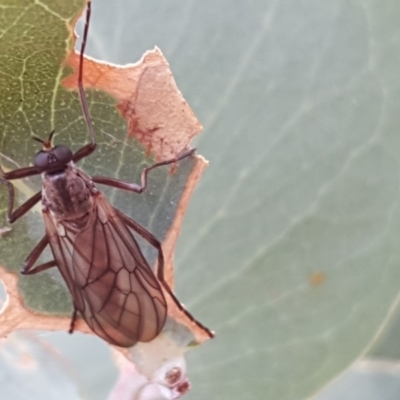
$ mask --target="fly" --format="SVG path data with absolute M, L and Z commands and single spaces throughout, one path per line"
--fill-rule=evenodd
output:
M 72 296 L 74 309 L 69 332 L 72 334 L 78 311 L 95 334 L 112 344 L 123 347 L 133 346 L 137 342 L 149 342 L 161 332 L 167 318 L 167 303 L 162 289 L 170 295 L 180 310 L 212 338 L 214 334 L 190 314 L 177 299 L 164 278 L 164 258 L 161 244 L 155 236 L 137 222 L 113 207 L 94 184 L 101 184 L 141 194 L 146 189 L 148 172 L 157 167 L 172 164 L 192 155 L 193 149 L 174 159 L 155 164 L 143 170 L 140 185 L 102 176 L 89 177 L 74 164 L 93 153 L 96 148 L 95 135 L 83 86 L 83 65 L 91 12 L 91 0 L 87 4 L 86 19 L 81 47 L 78 80 L 79 97 L 91 141 L 74 153 L 66 146 L 52 144 L 53 131 L 47 140 L 36 138 L 43 146 L 43 150 L 37 153 L 31 166 L 5 173 L 0 166 L 0 183 L 7 185 L 9 197 L 7 216 L 9 222 L 13 223 L 41 201 L 46 233 L 25 260 L 21 272 L 28 276 L 57 266 Z M 14 211 L 14 189 L 10 181 L 40 174 L 42 178 L 42 189 Z M 139 234 L 158 251 L 158 266 L 155 274 L 143 254 L 132 232 Z M 55 259 L 39 265 L 34 265 L 48 245 Z

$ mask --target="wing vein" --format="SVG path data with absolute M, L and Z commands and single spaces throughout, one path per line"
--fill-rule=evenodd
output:
M 112 344 L 125 347 L 133 346 L 137 341 L 150 341 L 161 331 L 166 317 L 167 305 L 161 286 L 143 255 L 134 235 L 119 216 L 117 210 L 111 206 L 101 193 L 93 197 L 94 205 L 86 226 L 77 232 L 69 228 L 68 224 L 62 224 L 67 236 L 58 235 L 56 227 L 57 222 L 50 213 L 46 230 L 57 238 L 49 242 L 60 271 L 64 278 L 73 298 L 75 307 L 96 334 Z

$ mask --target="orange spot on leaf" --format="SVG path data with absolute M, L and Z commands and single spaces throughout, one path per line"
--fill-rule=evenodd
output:
M 319 286 L 323 284 L 326 280 L 326 276 L 325 273 L 321 272 L 316 272 L 312 274 L 311 274 L 309 278 L 309 282 L 314 286 Z

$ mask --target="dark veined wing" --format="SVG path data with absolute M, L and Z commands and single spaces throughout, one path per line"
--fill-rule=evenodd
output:
M 94 332 L 108 342 L 117 346 L 130 347 L 139 341 L 146 342 L 156 337 L 164 326 L 167 313 L 167 304 L 160 285 L 143 255 L 137 242 L 133 235 L 101 192 L 94 196 L 94 208 L 84 229 L 77 232 L 54 220 L 50 213 L 43 214 L 51 248 L 61 274 L 65 280 L 73 298 L 74 305 Z

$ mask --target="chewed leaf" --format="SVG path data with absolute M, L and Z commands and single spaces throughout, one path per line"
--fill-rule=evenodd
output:
M 104 63 L 89 59 L 85 62 L 84 83 L 87 88 L 96 88 L 109 94 L 117 100 L 117 107 L 123 117 L 127 121 L 128 129 L 128 135 L 137 138 L 143 145 L 149 153 L 156 156 L 156 160 L 165 160 L 173 158 L 189 145 L 193 137 L 201 131 L 202 127 L 179 91 L 174 80 L 166 60 L 159 49 L 155 49 L 147 52 L 138 63 L 121 67 Z M 78 54 L 72 52 L 67 62 L 74 68 L 75 73 L 64 80 L 63 85 L 70 89 L 76 88 L 77 80 L 77 68 L 79 64 Z
M 178 90 L 166 61 L 158 49 L 143 56 L 142 62 L 134 66 L 118 67 L 86 59 L 84 66 L 84 83 L 91 116 L 93 120 L 98 148 L 94 154 L 80 163 L 79 167 L 90 175 L 105 175 L 131 182 L 139 182 L 142 169 L 155 161 L 173 158 L 190 145 L 191 138 L 201 130 L 201 126 Z M 59 56 L 46 59 L 48 91 L 41 93 L 42 101 L 36 103 L 37 87 L 22 78 L 22 87 L 5 80 L 4 85 L 7 92 L 15 95 L 11 103 L 0 103 L 0 112 L 3 107 L 11 110 L 0 123 L 0 161 L 5 172 L 29 165 L 38 149 L 31 139 L 32 134 L 46 139 L 50 130 L 56 130 L 54 141 L 69 146 L 75 151 L 88 141 L 87 127 L 84 120 L 77 93 L 77 79 L 78 57 L 74 49 L 73 26 L 78 15 L 70 14 L 68 18 L 53 21 L 61 33 L 52 46 L 69 46 L 59 49 Z M 16 328 L 68 329 L 69 318 L 44 317 L 49 313 L 70 315 L 72 307 L 70 295 L 56 269 L 33 276 L 15 279 L 15 272 L 20 269 L 25 258 L 43 235 L 43 223 L 39 207 L 14 223 L 12 232 L 0 238 L 0 279 L 4 282 L 9 301 L 0 318 L 1 334 L 6 335 Z M 144 226 L 161 241 L 165 240 L 166 280 L 173 287 L 173 252 L 190 196 L 206 164 L 200 156 L 184 160 L 172 171 L 166 166 L 150 172 L 148 189 L 141 196 L 105 188 L 104 192 L 114 206 Z M 173 340 L 182 344 L 180 330 L 192 332 L 187 344 L 200 343 L 206 339 L 204 333 L 184 315 L 167 296 L 169 318 L 175 326 Z M 16 183 L 16 203 L 20 205 L 40 189 L 40 180 L 28 178 Z M 6 189 L 0 186 L 0 218 L 5 221 L 8 198 Z M 36 8 L 21 10 L 26 18 L 21 30 L 38 17 Z M 22 41 L 20 45 L 26 60 L 35 55 L 36 47 Z M 155 255 L 150 248 L 144 246 L 143 252 L 151 264 L 155 263 Z M 44 65 L 29 65 L 29 76 L 35 76 L 35 68 L 42 70 Z M 24 124 L 23 128 L 13 119 L 22 110 Z M 75 329 L 88 332 L 84 323 L 80 320 Z M 17 57 L 11 45 L 7 56 L 12 60 Z M 18 94 L 24 92 L 24 99 L 34 99 L 21 104 Z M 51 259 L 51 254 L 45 254 L 41 263 Z M 43 31 L 55 27 L 41 24 Z M 71 25 L 69 30 L 65 24 L 66 19 Z M 33 103 L 36 112 L 30 112 Z M 46 37 L 52 38 L 49 30 Z

